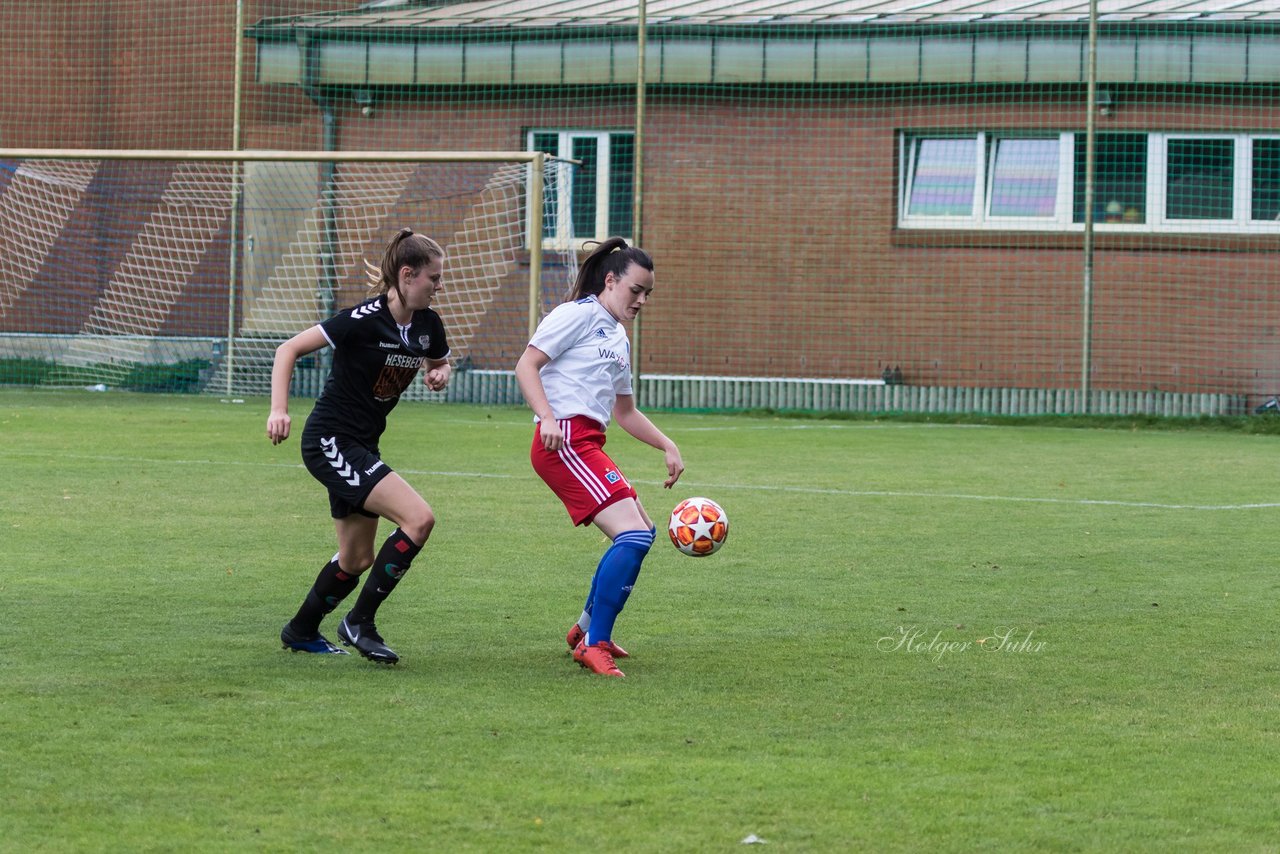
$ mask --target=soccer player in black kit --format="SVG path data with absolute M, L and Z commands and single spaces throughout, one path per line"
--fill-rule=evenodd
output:
M 267 435 L 276 445 L 290 436 L 289 389 L 296 360 L 326 346 L 333 346 L 332 368 L 301 434 L 301 454 L 307 470 L 327 488 L 338 541 L 338 552 L 321 570 L 296 615 L 283 628 L 280 639 L 286 648 L 306 653 L 347 654 L 319 633 L 320 622 L 358 586 L 360 576 L 372 567 L 356 602 L 337 627 L 338 639 L 372 661 L 393 664 L 400 658 L 384 641 L 375 625 L 376 611 L 406 573 L 430 534 L 436 520 L 429 504 L 380 458 L 378 446 L 388 414 L 425 365 L 424 384 L 434 392 L 446 388 L 450 378 L 449 352 L 442 320 L 429 306 L 443 286 L 444 250 L 432 239 L 403 228 L 384 250 L 376 295 L 291 338 L 278 347 L 273 365 Z M 398 525 L 375 554 L 374 549 L 380 516 Z

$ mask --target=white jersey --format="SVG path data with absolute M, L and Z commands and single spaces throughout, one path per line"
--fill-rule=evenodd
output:
M 552 411 L 558 420 L 578 415 L 588 416 L 604 426 L 609 424 L 617 395 L 632 395 L 629 340 L 625 328 L 592 295 L 557 307 L 540 322 L 529 344 L 548 355 L 551 360 L 540 371 L 541 380 Z

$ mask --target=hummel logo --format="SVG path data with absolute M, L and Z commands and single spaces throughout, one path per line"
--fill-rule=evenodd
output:
M 366 305 L 356 307 L 351 313 L 352 319 L 360 319 L 376 313 L 381 307 L 381 297 Z
M 378 347 L 385 349 L 399 349 L 400 345 L 396 343 L 382 341 L 378 342 Z
M 321 438 L 323 452 L 331 466 L 335 469 L 337 474 L 345 480 L 349 485 L 356 486 L 360 484 L 360 475 L 347 463 L 336 445 L 336 437 Z

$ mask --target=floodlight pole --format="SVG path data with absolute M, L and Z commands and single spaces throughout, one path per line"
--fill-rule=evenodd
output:
M 229 276 L 226 350 L 224 356 L 226 371 L 226 394 L 230 396 L 233 388 L 235 328 L 237 301 L 237 284 L 239 276 L 239 220 L 242 201 L 241 192 L 241 182 L 243 167 L 240 161 L 232 161 L 229 237 Z M 234 39 L 234 69 L 232 134 L 231 147 L 234 152 L 241 148 L 241 107 L 243 68 L 243 0 L 237 0 L 235 8 Z
M 527 332 L 530 339 L 534 336 L 540 316 L 541 292 L 541 277 L 543 262 L 543 250 L 542 243 L 543 221 L 545 153 L 535 152 L 530 167 L 529 184 L 530 272 L 529 279 Z
M 633 139 L 633 206 L 632 243 L 636 246 L 643 246 L 643 156 L 646 78 L 647 22 L 646 0 L 638 0 L 637 15 L 637 68 L 635 128 Z M 640 384 L 641 320 L 638 314 L 633 324 L 631 352 L 633 391 L 638 401 Z
M 1096 151 L 1097 4 L 1097 0 L 1090 0 L 1088 44 L 1086 108 L 1086 154 L 1085 171 L 1082 312 L 1081 411 L 1086 415 L 1090 411 L 1094 258 L 1094 212 Z

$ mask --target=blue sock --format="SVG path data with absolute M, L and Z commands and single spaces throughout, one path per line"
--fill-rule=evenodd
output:
M 590 645 L 606 640 L 611 640 L 612 629 L 618 615 L 622 610 L 638 577 L 642 563 L 654 541 L 654 531 L 636 530 L 620 533 L 601 559 L 593 584 L 594 595 L 589 608 L 591 615 L 586 644 Z
M 589 592 L 582 615 L 576 623 L 585 633 L 589 630 L 599 574 L 599 565 L 592 579 Z M 636 583 L 641 565 L 636 563 L 634 570 L 625 581 L 624 588 L 629 590 Z M 650 546 L 656 536 L 656 526 L 649 528 Z M 605 561 L 602 555 L 601 564 Z
M 585 632 L 589 629 L 600 570 L 599 565 L 592 579 L 589 592 L 584 607 L 582 614 L 577 622 L 578 626 Z

